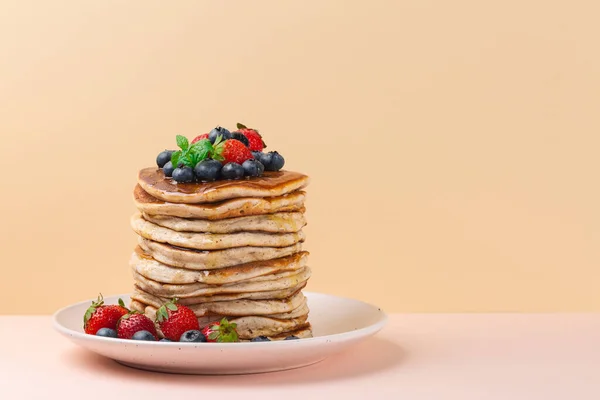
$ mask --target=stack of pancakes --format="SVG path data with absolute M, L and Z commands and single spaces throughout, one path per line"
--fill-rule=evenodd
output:
M 234 181 L 228 180 L 205 183 L 176 183 L 164 176 L 162 169 L 148 168 L 140 171 L 134 197 L 138 212 L 131 219 L 132 228 L 138 235 L 138 245 L 132 255 L 130 263 L 135 284 L 130 307 L 154 319 L 156 311 L 161 305 L 174 298 L 194 311 L 202 327 L 226 317 L 230 322 L 236 322 L 241 340 L 248 340 L 258 336 L 266 336 L 276 340 L 292 335 L 302 338 L 312 336 L 306 299 L 302 292 L 312 272 L 307 265 L 308 253 L 301 248 L 305 237 L 302 230 L 306 223 L 304 212 L 305 188 L 309 180 L 306 175 L 289 171 L 265 172 L 262 177 Z

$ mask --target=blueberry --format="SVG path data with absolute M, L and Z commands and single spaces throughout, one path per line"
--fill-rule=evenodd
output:
M 133 340 L 152 341 L 155 341 L 156 339 L 149 331 L 145 330 L 140 330 L 142 331 L 135 332 L 132 337 Z
M 195 179 L 194 172 L 191 168 L 186 166 L 182 166 L 175 169 L 172 174 L 172 177 L 175 181 L 183 183 L 188 182 L 193 182 Z
M 209 133 L 208 139 L 214 144 L 218 136 L 221 135 L 222 137 L 222 141 L 224 141 L 232 138 L 232 135 L 230 131 L 225 128 L 218 126 L 216 128 L 212 129 Z
M 266 342 L 271 341 L 268 337 L 264 336 L 258 336 L 251 339 L 252 342 Z
M 194 171 L 196 176 L 199 181 L 213 181 L 217 179 L 222 168 L 221 162 L 211 159 L 205 159 L 196 165 Z
M 264 170 L 264 166 L 258 161 L 254 159 L 250 159 L 245 161 L 242 165 L 244 172 L 246 176 L 254 177 L 258 177 L 262 174 Z
M 158 155 L 156 159 L 156 162 L 159 168 L 163 168 L 171 159 L 171 157 L 174 151 L 170 150 L 165 150 Z
M 117 338 L 117 333 L 114 329 L 106 328 L 101 328 L 96 332 L 96 336 L 99 336 L 113 338 Z
M 171 161 L 170 161 L 166 163 L 163 168 L 164 175 L 167 177 L 171 177 L 174 171 Z
M 278 171 L 284 167 L 285 161 L 283 157 L 276 151 L 273 151 L 269 153 L 271 158 L 269 162 L 267 166 L 265 163 L 265 169 L 271 171 Z
M 244 169 L 240 164 L 236 163 L 229 163 L 225 165 L 224 165 L 221 170 L 221 177 L 225 179 L 241 179 L 244 175 Z
M 296 340 L 300 339 L 296 336 L 292 335 L 287 337 L 283 340 Z
M 251 152 L 252 154 L 255 159 L 260 161 L 261 160 L 260 156 L 261 157 L 263 153 L 260 151 L 253 151 Z
M 241 142 L 247 147 L 249 147 L 249 142 L 246 136 L 239 132 L 233 132 L 232 134 L 232 138 Z
M 167 338 L 162 338 L 158 341 L 161 342 L 171 342 L 173 341 Z
M 181 336 L 179 340 L 181 342 L 206 342 L 206 337 L 198 330 L 191 330 L 184 332 Z
M 270 170 L 273 157 L 273 153 L 260 153 L 259 157 L 257 158 L 263 165 L 265 169 L 265 170 L 269 171 Z

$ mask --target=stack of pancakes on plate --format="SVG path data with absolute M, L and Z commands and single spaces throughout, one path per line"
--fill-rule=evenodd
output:
M 258 336 L 267 336 L 274 340 L 293 335 L 303 338 L 312 336 L 307 303 L 302 291 L 312 273 L 307 264 L 308 253 L 301 248 L 305 238 L 302 230 L 306 223 L 304 213 L 305 189 L 310 179 L 305 175 L 289 171 L 265 172 L 262 177 L 237 180 L 227 180 L 204 183 L 177 183 L 165 177 L 161 169 L 147 168 L 140 171 L 134 197 L 138 212 L 131 219 L 132 228 L 138 235 L 138 245 L 132 255 L 130 263 L 135 284 L 130 307 L 154 319 L 157 308 L 174 297 L 194 311 L 202 327 L 226 317 L 230 322 L 236 322 L 241 340 L 248 340 Z

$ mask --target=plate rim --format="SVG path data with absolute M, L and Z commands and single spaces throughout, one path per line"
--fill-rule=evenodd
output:
M 380 319 L 376 322 L 365 327 L 333 334 L 313 337 L 289 341 L 280 340 L 268 342 L 257 342 L 207 343 L 191 343 L 171 342 L 147 341 L 136 341 L 136 345 L 146 347 L 173 347 L 200 348 L 204 346 L 209 346 L 212 348 L 223 346 L 228 348 L 233 347 L 252 347 L 268 345 L 300 345 L 323 341 L 332 342 L 352 338 L 369 336 L 378 332 L 384 328 L 389 321 L 389 315 L 380 307 L 368 302 L 351 297 L 334 295 L 333 294 L 309 291 L 303 291 L 304 294 L 309 296 L 326 296 L 338 299 L 358 302 L 370 307 L 379 312 Z M 58 320 L 59 316 L 70 309 L 76 307 L 88 304 L 95 299 L 87 299 L 60 308 L 52 314 L 52 326 L 56 331 L 64 336 L 84 340 L 94 341 L 117 344 L 131 344 L 131 339 L 111 338 L 102 337 L 88 334 L 71 329 L 61 324 Z M 129 297 L 132 293 L 123 293 L 113 295 L 103 296 L 104 299 L 108 298 Z

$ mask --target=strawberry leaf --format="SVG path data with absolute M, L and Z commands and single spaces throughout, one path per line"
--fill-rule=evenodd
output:
M 126 308 L 124 301 L 120 298 L 118 300 L 118 304 L 122 307 Z
M 218 339 L 220 336 L 220 332 L 218 331 L 213 331 L 209 333 L 208 339 L 213 340 L 218 340 Z
M 244 125 L 240 123 L 237 123 L 236 125 L 238 129 L 246 129 L 248 128 Z
M 167 308 L 172 311 L 177 311 L 178 308 L 177 307 L 174 303 L 168 303 L 166 304 L 166 308 Z

